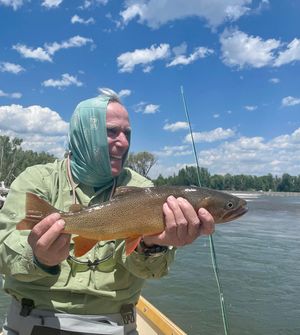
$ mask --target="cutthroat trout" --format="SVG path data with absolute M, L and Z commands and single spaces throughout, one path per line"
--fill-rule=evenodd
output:
M 88 207 L 84 208 L 80 205 L 72 205 L 69 212 L 62 212 L 52 207 L 49 203 L 32 193 L 26 193 L 26 217 L 17 225 L 17 229 L 22 230 L 31 229 L 44 218 L 50 214 L 58 211 L 66 224 L 63 233 L 75 234 L 79 236 L 73 238 L 75 244 L 74 249 L 74 254 L 78 257 L 83 255 L 95 245 L 100 240 L 126 239 L 126 254 L 130 254 L 135 248 L 139 242 L 142 236 L 157 234 L 164 230 L 164 220 L 162 207 L 168 196 L 182 197 L 188 200 L 197 212 L 202 207 L 208 210 L 214 218 L 215 223 L 222 223 L 234 220 L 246 213 L 248 209 L 246 201 L 230 194 L 223 192 L 201 187 L 179 186 L 163 186 L 161 187 L 149 187 L 145 188 L 133 187 L 119 187 L 116 192 L 112 200 Z

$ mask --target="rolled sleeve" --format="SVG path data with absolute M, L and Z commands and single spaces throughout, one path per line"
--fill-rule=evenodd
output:
M 29 233 L 27 230 L 22 231 L 16 230 L 16 225 L 25 217 L 25 200 L 26 192 L 31 192 L 39 194 L 43 185 L 42 183 L 38 184 L 37 180 L 42 180 L 42 178 L 37 178 L 38 171 L 27 169 L 13 182 L 7 198 L 0 212 L 0 273 L 9 276 L 11 276 L 20 281 L 24 281 L 28 282 L 37 280 L 47 276 L 54 275 L 44 270 L 34 262 L 32 250 L 27 241 Z

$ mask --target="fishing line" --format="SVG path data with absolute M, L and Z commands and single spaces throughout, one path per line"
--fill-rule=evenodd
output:
M 220 305 L 221 309 L 222 317 L 224 332 L 225 335 L 229 335 L 229 330 L 225 305 L 225 301 L 222 287 L 221 282 L 219 276 L 219 270 L 217 262 L 217 258 L 212 235 L 209 235 L 210 249 L 211 259 L 216 280 L 219 294 Z M 184 108 L 187 121 L 188 122 L 191 139 L 194 155 L 197 167 L 197 172 L 198 184 L 201 188 L 200 173 L 200 168 L 194 140 L 191 124 L 188 110 L 184 94 L 183 87 L 182 85 L 181 88 L 181 92 Z

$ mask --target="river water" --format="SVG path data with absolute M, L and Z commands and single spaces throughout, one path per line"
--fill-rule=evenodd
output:
M 249 212 L 243 217 L 236 221 L 226 224 L 216 226 L 216 230 L 213 236 L 220 276 L 225 300 L 226 312 L 229 328 L 228 335 L 300 335 L 300 196 L 268 195 L 257 193 L 238 194 L 248 200 Z M 209 239 L 203 236 L 193 244 L 178 250 L 176 260 L 172 266 L 168 276 L 160 280 L 148 281 L 145 286 L 143 293 L 146 298 L 175 322 L 189 335 L 224 335 L 217 285 L 212 266 L 210 255 Z M 0 319 L 5 313 L 8 301 L 1 291 L 0 296 Z

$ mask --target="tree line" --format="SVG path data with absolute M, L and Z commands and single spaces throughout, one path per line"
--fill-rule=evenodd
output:
M 228 174 L 222 175 L 211 175 L 206 168 L 200 167 L 199 172 L 201 186 L 221 190 L 252 191 L 265 191 L 288 192 L 300 192 L 300 175 L 296 176 L 292 176 L 286 173 L 280 177 L 269 174 L 263 176 L 243 175 L 245 174 L 235 175 Z M 198 185 L 198 179 L 197 168 L 192 166 L 187 166 L 181 169 L 178 173 L 168 177 L 164 177 L 160 174 L 154 182 L 156 186 L 167 185 Z
M 154 184 L 158 186 L 167 185 L 198 185 L 198 171 L 200 180 L 202 186 L 220 190 L 253 191 L 300 192 L 300 175 L 296 176 L 292 176 L 286 173 L 281 176 L 274 176 L 270 174 L 263 176 L 243 175 L 245 174 L 235 175 L 228 174 L 222 175 L 215 174 L 211 175 L 207 169 L 202 167 L 198 169 L 193 166 L 187 166 L 184 168 L 180 169 L 178 173 L 172 176 L 164 177 L 160 174 L 157 178 L 153 180 Z M 7 186 L 25 169 L 29 166 L 48 163 L 54 161 L 56 157 L 45 152 L 38 153 L 31 150 L 23 150 L 21 146 L 23 140 L 0 135 L 0 181 L 4 181 Z M 149 172 L 158 160 L 152 153 L 144 151 L 145 152 L 130 153 L 127 160 L 126 165 L 146 177 L 148 177 Z

